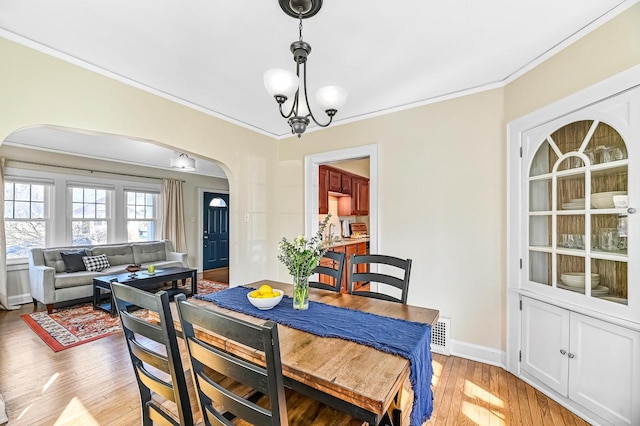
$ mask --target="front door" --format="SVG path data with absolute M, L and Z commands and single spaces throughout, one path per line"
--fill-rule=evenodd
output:
M 214 269 L 224 267 L 228 267 L 229 249 L 229 195 L 227 194 L 204 192 L 203 215 L 203 270 Z

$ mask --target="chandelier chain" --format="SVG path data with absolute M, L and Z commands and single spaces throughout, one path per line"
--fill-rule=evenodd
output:
M 299 41 L 303 41 L 303 37 L 302 32 L 303 28 L 302 17 L 302 7 L 299 7 L 298 12 L 299 10 Z

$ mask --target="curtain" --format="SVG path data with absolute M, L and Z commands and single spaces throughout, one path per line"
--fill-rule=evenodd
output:
M 183 182 L 178 180 L 163 179 L 163 189 L 162 193 L 163 201 L 163 213 L 162 238 L 167 239 L 173 242 L 175 250 L 178 252 L 186 253 L 187 249 L 185 232 L 184 219 Z
M 6 242 L 4 218 L 4 171 L 5 159 L 0 157 L 0 207 L 2 214 L 0 214 L 0 309 L 8 310 L 15 309 L 19 309 L 19 307 L 9 305 L 8 300 L 7 270 L 6 257 Z

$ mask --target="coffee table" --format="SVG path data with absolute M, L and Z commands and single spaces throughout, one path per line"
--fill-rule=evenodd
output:
M 116 316 L 116 307 L 112 300 L 110 284 L 114 281 L 123 284 L 129 285 L 139 289 L 146 290 L 158 288 L 158 284 L 172 281 L 172 288 L 167 290 L 171 297 L 178 293 L 188 293 L 178 288 L 178 280 L 182 280 L 183 284 L 185 283 L 187 278 L 191 278 L 191 294 L 197 294 L 197 269 L 178 267 L 171 267 L 169 268 L 156 269 L 154 273 L 150 274 L 146 271 L 140 271 L 134 274 L 128 273 L 100 276 L 93 279 L 93 308 L 105 310 L 113 316 Z M 108 292 L 108 298 L 104 297 Z

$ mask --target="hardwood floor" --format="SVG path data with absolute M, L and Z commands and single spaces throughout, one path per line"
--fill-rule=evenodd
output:
M 223 283 L 229 283 L 229 267 L 223 267 L 225 268 L 220 268 L 202 271 L 202 278 L 205 279 Z
M 18 317 L 32 310 L 32 305 L 25 305 L 18 311 L 0 311 L 0 391 L 5 401 L 10 426 L 29 425 L 140 425 L 139 394 L 123 337 L 120 333 L 89 343 L 55 353 Z M 585 422 L 525 383 L 499 368 L 456 357 L 448 357 L 434 354 L 434 410 L 432 418 L 425 425 L 570 425 L 583 426 Z

